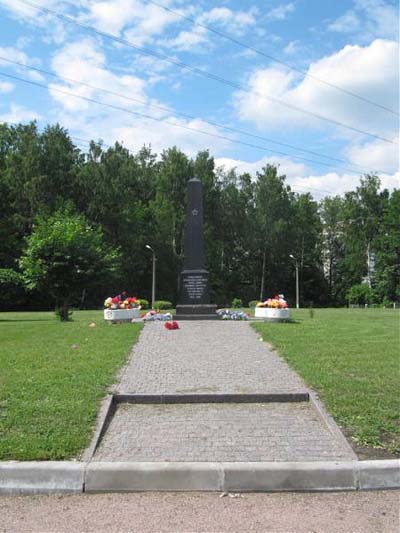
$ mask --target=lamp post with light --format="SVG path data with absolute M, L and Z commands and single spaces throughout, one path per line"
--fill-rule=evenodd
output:
M 144 245 L 147 249 L 151 250 L 152 254 L 152 308 L 154 308 L 155 296 L 156 276 L 156 257 L 154 249 L 148 244 Z
M 296 277 L 296 308 L 299 309 L 299 270 L 297 258 L 292 254 L 290 254 L 289 257 L 295 261 Z

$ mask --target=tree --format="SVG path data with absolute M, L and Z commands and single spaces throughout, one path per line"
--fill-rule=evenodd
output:
M 101 229 L 93 229 L 83 216 L 69 211 L 62 210 L 57 212 L 49 218 L 39 217 L 35 222 L 32 233 L 27 239 L 27 247 L 20 260 L 20 266 L 28 289 L 37 289 L 46 292 L 55 299 L 57 312 L 62 321 L 67 321 L 69 317 L 69 309 L 75 298 L 79 297 L 83 290 L 95 287 L 102 283 L 109 283 L 117 268 L 120 255 L 118 251 L 107 249 L 104 243 Z
M 341 294 L 341 278 L 339 274 L 339 266 L 344 254 L 343 229 L 343 199 L 338 196 L 325 198 L 322 202 L 320 210 L 323 227 L 323 258 L 325 274 L 328 284 L 328 288 L 329 302 L 338 303 L 344 298 L 344 294 Z
M 288 274 L 288 258 L 291 251 L 288 247 L 288 236 L 291 213 L 291 202 L 293 198 L 290 188 L 285 182 L 286 176 L 278 174 L 278 168 L 268 164 L 261 172 L 257 172 L 257 181 L 255 187 L 255 212 L 258 228 L 258 240 L 260 271 L 260 294 L 259 299 L 263 300 L 267 293 L 277 291 L 283 286 L 287 286 Z
M 322 252 L 322 224 L 317 202 L 312 197 L 310 193 L 303 194 L 295 194 L 292 203 L 292 209 L 293 213 L 291 218 L 293 243 L 292 247 L 293 253 L 298 262 L 299 269 L 301 301 L 311 301 L 320 304 L 325 300 L 327 289 L 327 285 L 323 275 Z
M 400 301 L 400 190 L 398 189 L 393 191 L 385 208 L 380 225 L 380 231 L 379 236 L 375 241 L 375 268 L 374 277 L 376 293 L 382 302 L 395 301 Z

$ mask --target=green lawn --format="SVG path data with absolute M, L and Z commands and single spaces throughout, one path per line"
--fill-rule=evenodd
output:
M 315 309 L 313 318 L 308 310 L 292 310 L 293 323 L 254 323 L 254 328 L 262 335 L 263 339 L 271 343 L 288 362 L 303 378 L 310 387 L 317 391 L 328 410 L 351 437 L 356 446 L 382 448 L 393 453 L 400 450 L 399 416 L 400 408 L 399 311 L 376 309 Z
M 113 383 L 117 369 L 124 363 L 131 347 L 137 338 L 141 328 L 140 324 L 130 324 L 110 325 L 104 322 L 101 311 L 82 311 L 73 313 L 73 322 L 62 323 L 55 319 L 54 313 L 36 312 L 0 313 L 0 460 L 40 460 L 75 458 L 89 444 L 100 399 L 105 395 L 108 386 Z M 96 327 L 90 328 L 90 322 L 95 322 Z

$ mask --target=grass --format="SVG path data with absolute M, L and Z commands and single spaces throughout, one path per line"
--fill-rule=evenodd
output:
M 400 452 L 400 432 L 399 427 L 400 395 L 399 324 L 399 312 L 393 310 L 377 309 L 314 309 L 314 318 L 308 310 L 292 310 L 293 323 L 254 323 L 255 330 L 260 333 L 264 340 L 270 342 L 297 372 L 303 377 L 308 386 L 317 391 L 326 407 L 358 447 L 380 448 L 392 453 Z
M 110 325 L 104 322 L 101 311 L 81 311 L 73 313 L 73 322 L 62 323 L 55 319 L 54 313 L 38 312 L 0 313 L 0 460 L 51 460 L 77 457 L 90 441 L 100 400 L 114 380 L 117 369 L 124 363 L 131 347 L 137 338 L 141 328 L 141 324 Z M 93 329 L 88 326 L 93 322 L 97 325 Z

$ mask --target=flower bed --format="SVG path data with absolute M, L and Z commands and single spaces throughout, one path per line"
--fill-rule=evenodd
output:
M 114 297 L 110 297 L 105 300 L 104 305 L 104 319 L 111 321 L 130 321 L 133 319 L 139 318 L 139 312 L 141 308 L 136 298 L 127 296 L 126 293 L 121 293 L 123 294 Z
M 290 312 L 286 301 L 283 295 L 277 295 L 272 298 L 270 298 L 263 302 L 257 302 L 255 310 L 255 317 L 270 320 L 276 321 L 288 319 L 290 316 Z
M 139 308 L 127 309 L 112 309 L 104 309 L 104 319 L 111 321 L 129 321 L 135 318 L 139 318 Z
M 256 306 L 255 313 L 255 318 L 261 318 L 273 320 L 280 320 L 289 319 L 290 315 L 289 309 L 265 308 L 257 308 Z

